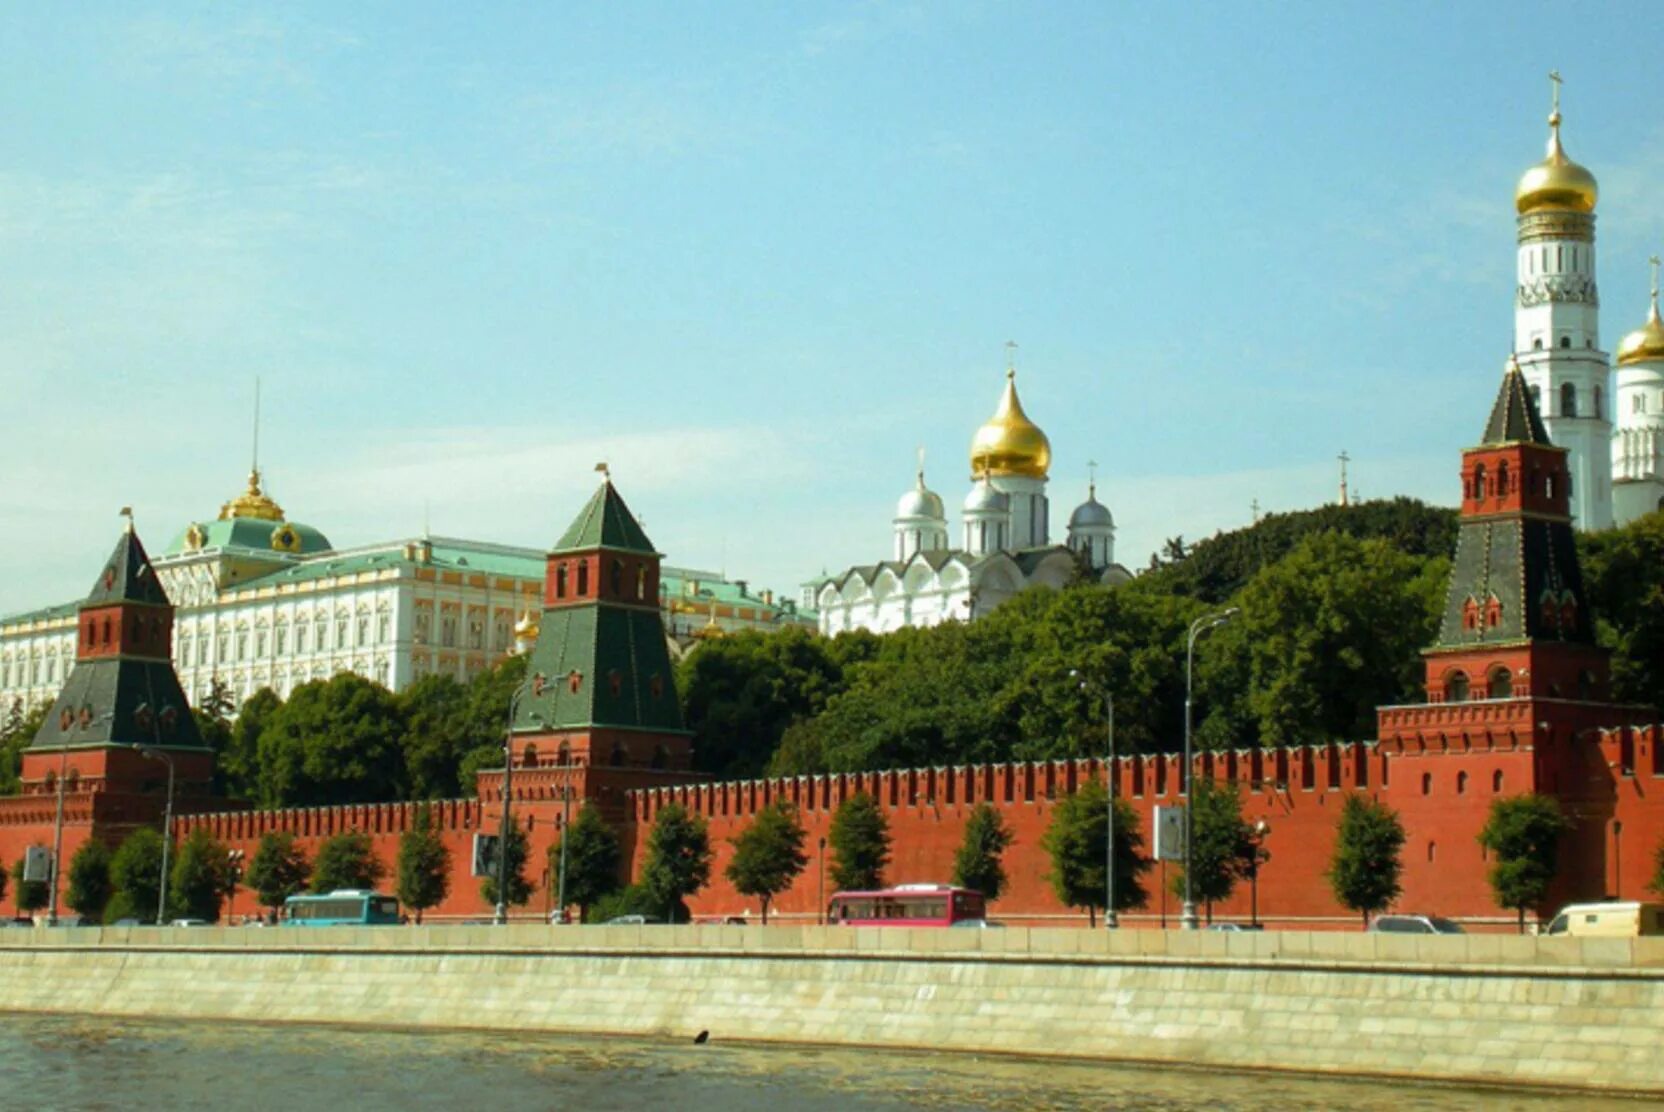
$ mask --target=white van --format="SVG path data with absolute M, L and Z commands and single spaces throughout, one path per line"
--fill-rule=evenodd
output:
M 1542 934 L 1584 937 L 1627 937 L 1664 935 L 1664 905 L 1630 901 L 1567 905 L 1550 923 Z

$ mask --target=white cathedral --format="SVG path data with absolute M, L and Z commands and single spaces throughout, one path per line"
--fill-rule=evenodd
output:
M 1566 155 L 1560 138 L 1559 78 L 1553 75 L 1555 93 L 1546 158 L 1523 174 L 1515 193 L 1518 233 L 1515 352 L 1553 443 L 1568 449 L 1573 516 L 1579 529 L 1596 530 L 1626 523 L 1664 506 L 1664 326 L 1659 316 L 1658 261 L 1654 259 L 1650 310 L 1644 324 L 1624 337 L 1617 350 L 1617 396 L 1610 395 L 1611 362 L 1599 343 L 1594 224 L 1598 190 L 1594 175 Z
M 976 432 L 969 452 L 973 484 L 962 505 L 961 545 L 951 546 L 949 523 L 941 496 L 926 488 L 922 462 L 913 488 L 900 498 L 893 521 L 893 559 L 854 568 L 811 585 L 821 633 L 829 635 L 858 628 L 877 632 L 979 618 L 1024 588 L 1041 585 L 1060 588 L 1083 575 L 1104 584 L 1130 580 L 1129 571 L 1114 562 L 1115 523 L 1109 510 L 1096 499 L 1095 481 L 1089 485 L 1087 500 L 1071 513 L 1065 545 L 1050 541 L 1050 507 L 1046 491 L 1052 450 L 1045 434 L 1024 412 L 1016 391 L 1014 371 L 1008 370 L 1004 392 L 994 416 Z

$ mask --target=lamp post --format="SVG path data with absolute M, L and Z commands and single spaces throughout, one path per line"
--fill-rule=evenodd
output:
M 567 847 L 571 826 L 571 801 L 572 795 L 571 772 L 574 766 L 569 763 L 563 766 L 565 777 L 562 787 L 563 813 L 557 885 L 557 898 L 562 923 L 566 923 L 566 907 Z
M 164 925 L 166 904 L 169 856 L 172 833 L 172 819 L 175 777 L 175 766 L 173 760 L 164 750 L 141 746 L 138 751 L 145 758 L 163 761 L 167 765 L 168 775 L 164 820 L 161 868 L 161 881 L 156 922 L 158 926 Z
M 1106 812 L 1106 902 L 1104 916 L 1105 929 L 1118 929 L 1118 917 L 1114 901 L 1115 889 L 1114 852 L 1116 788 L 1115 783 L 1114 704 L 1113 694 L 1106 692 L 1106 751 L 1105 774 L 1107 799 Z M 1088 690 L 1088 681 L 1081 679 L 1079 686 L 1082 691 Z M 1080 673 L 1076 670 L 1070 670 L 1071 677 L 1080 678 Z
M 62 851 L 62 840 L 65 799 L 65 781 L 67 770 L 67 740 L 60 750 L 60 766 L 57 779 L 56 812 L 54 827 L 54 842 L 50 870 L 50 901 L 47 919 L 47 926 L 58 926 L 58 907 L 60 870 L 59 863 Z
M 1197 929 L 1198 923 L 1193 895 L 1192 843 L 1193 839 L 1192 742 L 1193 666 L 1195 644 L 1200 635 L 1225 623 L 1239 613 L 1239 608 L 1233 607 L 1213 614 L 1200 617 L 1191 623 L 1188 633 L 1186 659 L 1186 693 L 1184 707 L 1183 791 L 1185 796 L 1184 899 L 1181 914 L 1181 928 L 1188 930 Z
M 817 920 L 820 924 L 824 926 L 826 921 L 825 880 L 825 853 L 827 842 L 826 836 L 822 836 L 818 839 L 819 861 L 818 904 Z
M 1257 927 L 1259 923 L 1257 912 L 1257 881 L 1260 865 L 1268 859 L 1263 848 L 1264 842 L 1270 831 L 1270 825 L 1263 817 L 1253 825 L 1251 839 L 1251 854 L 1249 864 L 1249 874 L 1251 886 L 1251 925 Z
M 508 856 L 511 815 L 513 754 L 512 749 L 512 734 L 514 722 L 520 701 L 528 693 L 541 694 L 545 678 L 540 673 L 530 676 L 511 696 L 504 744 L 505 764 L 502 801 L 502 812 L 498 843 L 497 892 L 493 923 L 505 926 L 508 920 L 507 901 Z
M 233 919 L 235 895 L 242 876 L 242 865 L 245 854 L 242 849 L 231 849 L 227 855 L 229 883 L 227 897 L 227 922 Z

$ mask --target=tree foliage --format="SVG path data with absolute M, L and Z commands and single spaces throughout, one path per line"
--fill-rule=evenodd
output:
M 434 673 L 420 677 L 398 696 L 405 728 L 401 745 L 407 782 L 412 799 L 436 799 L 456 797 L 460 789 L 459 772 L 462 757 L 474 747 L 467 726 L 468 689 L 451 675 Z M 494 748 L 500 765 L 501 747 Z
M 767 924 L 770 905 L 775 896 L 788 889 L 807 864 L 809 859 L 803 848 L 805 833 L 794 806 L 782 800 L 778 800 L 759 810 L 751 822 L 730 841 L 735 851 L 724 873 L 738 893 L 759 898 L 763 924 Z
M 312 868 L 311 891 L 317 895 L 343 889 L 375 889 L 385 874 L 385 867 L 375 853 L 371 838 L 362 831 L 350 830 L 326 838 L 320 845 Z
M 1656 511 L 1620 528 L 1577 535 L 1586 591 L 1597 618 L 1597 635 L 1601 643 L 1612 649 L 1612 687 L 1615 700 L 1664 708 L 1664 511 Z
M 227 847 L 204 829 L 199 828 L 192 831 L 180 845 L 170 864 L 169 915 L 202 919 L 208 922 L 218 922 L 221 904 L 232 885 L 232 868 Z
M 1487 877 L 1499 906 L 1517 909 L 1519 931 L 1524 932 L 1526 909 L 1539 905 L 1546 896 L 1557 870 L 1560 838 L 1571 827 L 1557 801 L 1546 795 L 1527 794 L 1495 800 L 1477 840 L 1492 858 Z
M 100 922 L 114 890 L 111 875 L 111 853 L 107 846 L 96 838 L 88 838 L 70 859 L 66 905 L 89 923 Z
M 19 697 L 14 697 L 6 707 L 0 721 L 0 796 L 17 794 L 21 789 L 21 778 L 22 751 L 31 744 L 51 708 L 51 701 L 42 701 L 30 707 Z
M 487 904 L 494 905 L 498 902 L 498 876 L 506 855 L 507 869 L 505 905 L 510 906 L 524 906 L 531 898 L 534 889 L 525 872 L 529 853 L 527 836 L 521 824 L 510 820 L 506 841 L 500 835 L 488 859 L 489 865 L 488 872 L 482 879 L 480 889 L 482 898 Z
M 548 856 L 549 874 L 559 878 L 562 844 L 565 843 L 565 896 L 567 903 L 578 906 L 581 919 L 586 921 L 591 908 L 620 888 L 621 847 L 617 836 L 593 803 L 585 803 L 561 838 L 551 845 Z
M 268 832 L 261 837 L 247 871 L 246 883 L 255 893 L 260 905 L 274 909 L 281 908 L 288 898 L 305 890 L 312 866 L 292 833 L 284 832 Z
M 1198 779 L 1191 797 L 1190 836 L 1191 896 L 1205 905 L 1207 922 L 1212 922 L 1212 904 L 1229 898 L 1238 880 L 1246 876 L 1253 865 L 1256 848 L 1252 826 L 1243 819 L 1241 793 L 1235 784 L 1219 784 L 1210 780 Z M 1181 897 L 1185 892 L 1185 869 L 1181 866 L 1172 878 L 1172 891 Z
M 417 807 L 413 827 L 401 834 L 396 863 L 396 894 L 400 902 L 413 913 L 416 921 L 420 923 L 424 912 L 442 902 L 449 890 L 451 856 L 439 835 L 433 829 L 430 807 L 423 805 Z
M 890 860 L 891 840 L 887 818 L 869 793 L 859 792 L 845 800 L 835 812 L 827 839 L 834 853 L 830 871 L 834 885 L 841 890 L 874 890 L 882 887 L 884 870 Z
M 664 914 L 667 921 L 678 922 L 686 919 L 684 899 L 703 888 L 709 881 L 713 854 L 710 846 L 707 825 L 702 817 L 689 813 L 681 804 L 670 803 L 659 810 L 649 835 L 647 856 L 638 881 L 652 898 L 654 908 Z
M 1002 861 L 1004 853 L 1014 841 L 1015 835 L 1006 825 L 999 811 L 987 803 L 980 803 L 973 808 L 967 820 L 962 841 L 955 855 L 953 885 L 981 892 L 989 904 L 998 899 L 1005 889 L 1007 878 Z
M 163 845 L 161 833 L 151 827 L 143 827 L 128 835 L 112 856 L 110 872 L 115 894 L 106 909 L 106 920 L 133 916 L 144 922 L 156 921 L 160 894 Z
M 397 699 L 384 688 L 350 672 L 340 672 L 327 681 L 312 681 L 296 688 L 287 702 L 275 710 L 258 739 L 260 799 L 265 806 L 326 805 L 404 798 L 405 790 L 401 743 L 403 728 Z
M 1094 780 L 1056 803 L 1051 823 L 1040 841 L 1052 864 L 1048 878 L 1057 897 L 1065 906 L 1086 908 L 1090 924 L 1095 924 L 1095 912 L 1106 907 L 1108 892 L 1108 792 L 1102 784 Z M 1148 896 L 1140 878 L 1152 865 L 1141 853 L 1144 843 L 1136 813 L 1125 799 L 1116 798 L 1114 827 L 1115 907 L 1117 911 L 1144 906 Z
M 1334 848 L 1326 875 L 1336 899 L 1344 906 L 1361 914 L 1366 925 L 1371 915 L 1388 908 L 1401 895 L 1402 853 L 1406 835 L 1398 814 L 1384 804 L 1357 793 L 1348 793 L 1343 802 Z

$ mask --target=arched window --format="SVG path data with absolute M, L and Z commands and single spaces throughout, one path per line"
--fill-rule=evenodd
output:
M 1475 466 L 1472 483 L 1472 497 L 1476 500 L 1483 500 L 1487 493 L 1487 472 L 1484 464 L 1480 463 Z
M 1432 778 L 1430 773 L 1424 773 L 1421 782 L 1421 791 L 1423 795 L 1430 795 L 1432 784 Z
M 1502 792 L 1504 781 L 1504 773 L 1500 770 L 1493 771 L 1492 782 L 1492 790 L 1494 794 Z
M 1432 863 L 1436 858 L 1436 843 L 1431 841 L 1428 843 L 1427 856 L 1427 860 Z
M 537 767 L 538 763 L 538 753 L 535 744 L 527 744 L 524 749 L 522 755 L 522 767 L 533 768 Z
M 1569 349 L 1571 346 L 1571 340 L 1569 335 L 1563 335 L 1560 339 L 1560 347 L 1563 349 Z
M 1543 350 L 1543 342 L 1540 337 L 1533 340 L 1533 350 Z
M 555 592 L 557 598 L 565 598 L 567 591 L 567 566 L 563 564 L 557 567 L 556 572 Z
M 624 767 L 627 763 L 627 753 L 622 743 L 615 743 L 611 751 L 610 762 L 614 767 Z
M 580 561 L 577 566 L 576 581 L 576 592 L 579 597 L 587 597 L 589 589 L 589 578 L 588 574 L 589 568 L 587 561 Z
M 615 597 L 621 597 L 623 593 L 623 584 L 624 566 L 622 560 L 614 559 L 610 566 L 610 592 Z
M 669 752 L 667 747 L 661 744 L 654 751 L 651 761 L 651 767 L 654 769 L 664 769 L 668 767 L 669 763 Z
M 1456 788 L 1458 795 L 1466 793 L 1468 782 L 1468 774 L 1465 770 L 1458 773 L 1456 784 Z
M 1499 464 L 1496 479 L 1496 492 L 1498 496 L 1506 496 L 1510 491 L 1510 473 L 1507 463 L 1504 461 Z
M 1491 672 L 1489 678 L 1489 697 L 1493 699 L 1502 699 L 1511 698 L 1513 694 L 1512 676 L 1508 668 L 1498 667 Z
M 1560 391 L 1560 416 L 1574 418 L 1578 416 L 1577 392 L 1575 384 L 1569 382 L 1561 384 Z
M 1469 680 L 1465 673 L 1459 670 L 1452 673 L 1446 681 L 1446 702 L 1463 702 L 1469 699 Z
M 1593 700 L 1595 693 L 1595 679 L 1592 672 L 1585 670 L 1579 673 L 1578 682 L 1578 699 L 1585 701 Z
M 646 567 L 643 565 L 637 567 L 635 596 L 637 600 L 641 600 L 645 598 L 646 590 Z
M 557 754 L 558 763 L 562 766 L 567 766 L 571 764 L 571 748 L 569 742 L 562 741 L 559 746 Z

